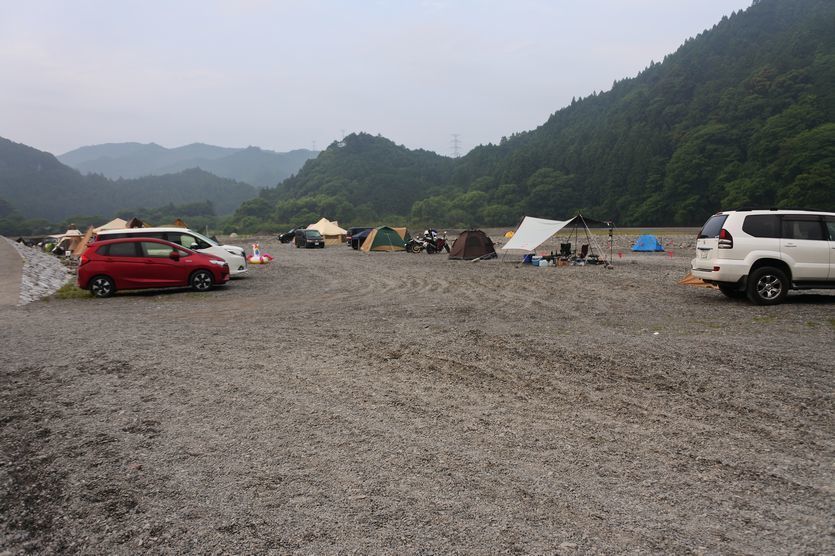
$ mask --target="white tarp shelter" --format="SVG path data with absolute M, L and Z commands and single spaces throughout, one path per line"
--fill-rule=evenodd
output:
M 525 216 L 522 222 L 515 232 L 513 236 L 501 249 L 504 251 L 516 250 L 529 251 L 533 251 L 552 236 L 564 228 L 572 220 L 562 221 L 550 220 Z

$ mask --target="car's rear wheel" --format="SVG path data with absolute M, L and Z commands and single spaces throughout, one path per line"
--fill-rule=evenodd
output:
M 719 284 L 719 289 L 724 295 L 730 298 L 737 299 L 743 298 L 746 296 L 746 292 L 740 289 L 740 287 L 735 285 L 725 285 Z
M 116 292 L 115 284 L 112 278 L 105 276 L 95 276 L 90 282 L 89 287 L 90 291 L 95 297 L 102 298 L 110 297 Z
M 749 300 L 753 303 L 759 305 L 775 305 L 781 303 L 785 298 L 788 292 L 790 285 L 785 273 L 780 269 L 772 267 L 760 267 L 754 271 L 749 275 L 746 289 Z
M 213 286 L 213 276 L 208 270 L 198 270 L 191 275 L 190 282 L 190 286 L 196 291 L 202 292 L 207 291 Z

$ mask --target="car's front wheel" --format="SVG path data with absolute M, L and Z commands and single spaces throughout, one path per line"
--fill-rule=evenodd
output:
M 115 284 L 112 278 L 105 276 L 95 276 L 90 282 L 89 287 L 90 291 L 95 297 L 102 298 L 110 297 L 116 292 Z
M 208 270 L 198 270 L 191 275 L 190 282 L 191 289 L 201 292 L 208 291 L 213 285 L 213 276 Z
M 790 287 L 789 281 L 786 275 L 782 270 L 772 267 L 760 267 L 751 273 L 748 278 L 746 292 L 749 299 L 752 303 L 759 305 L 775 305 L 781 303 L 785 298 Z

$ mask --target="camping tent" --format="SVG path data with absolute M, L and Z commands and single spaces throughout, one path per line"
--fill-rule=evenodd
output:
M 122 229 L 127 228 L 128 222 L 120 218 L 115 218 L 115 219 L 94 229 L 94 232 L 97 233 L 100 231 L 116 229 Z
M 635 245 L 630 249 L 634 252 L 661 252 L 665 249 L 656 236 L 648 235 L 643 235 L 638 238 Z
M 66 253 L 70 253 L 75 249 L 82 239 L 82 234 L 74 225 L 70 225 L 66 232 L 60 236 L 57 240 L 55 248 L 53 250 L 60 248 Z
M 95 234 L 95 230 L 93 226 L 89 226 L 85 233 L 81 238 L 76 246 L 71 250 L 71 255 L 75 257 L 79 257 L 87 248 L 89 243 L 93 238 Z
M 405 251 L 405 245 L 404 236 L 391 227 L 384 226 L 376 228 L 370 232 L 362 245 L 361 250 L 365 252 L 374 251 Z M 402 228 L 405 235 L 405 228 Z
M 326 246 L 343 244 L 346 240 L 347 230 L 339 227 L 336 221 L 329 221 L 324 217 L 314 224 L 307 226 L 308 230 L 318 230 L 324 238 Z
M 522 222 L 512 237 L 502 248 L 503 251 L 517 250 L 532 251 L 567 225 L 569 221 L 562 221 L 550 220 L 525 216 Z
M 126 228 L 143 228 L 152 227 L 150 224 L 143 221 L 137 217 L 133 217 L 131 220 L 126 223 Z
M 398 233 L 403 240 L 404 244 L 409 242 L 412 238 L 406 227 L 392 227 L 393 230 Z
M 458 260 L 466 260 L 495 258 L 496 254 L 492 240 L 482 230 L 466 230 L 460 234 L 453 244 L 450 252 L 449 259 Z

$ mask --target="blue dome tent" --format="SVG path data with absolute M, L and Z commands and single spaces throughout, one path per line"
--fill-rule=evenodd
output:
M 631 250 L 634 252 L 662 252 L 666 251 L 656 236 L 648 235 L 642 235 L 637 240 Z

